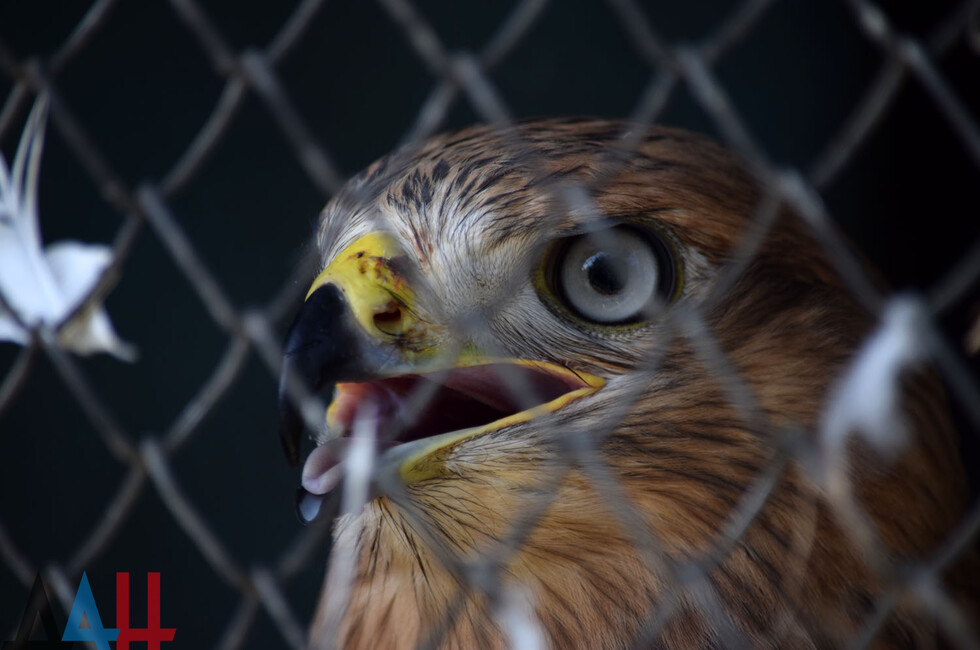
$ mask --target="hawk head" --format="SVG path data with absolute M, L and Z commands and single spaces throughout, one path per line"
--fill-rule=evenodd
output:
M 516 598 L 550 647 L 718 646 L 735 633 L 752 643 L 780 647 L 829 647 L 846 642 L 870 617 L 887 584 L 840 523 L 808 459 L 829 388 L 872 325 L 801 220 L 770 202 L 734 156 L 702 137 L 677 130 L 595 120 L 547 120 L 503 130 L 477 126 L 383 158 L 356 177 L 325 207 L 317 235 L 321 266 L 286 344 L 284 379 L 299 375 L 315 390 L 332 388 L 326 421 L 304 466 L 302 512 L 314 517 L 322 498 L 336 491 L 347 459 L 364 440 L 376 450 L 364 499 L 336 521 L 333 570 L 311 633 L 312 642 L 351 648 L 500 647 L 507 641 L 497 615 L 506 598 Z M 898 458 L 885 461 L 857 442 L 841 461 L 887 566 L 925 556 L 946 535 L 963 510 L 963 477 L 938 385 L 923 373 L 909 379 L 904 408 L 912 425 L 909 444 Z M 884 627 L 882 638 L 918 642 L 934 632 L 927 618 L 898 611 Z M 301 419 L 284 395 L 281 434 L 289 457 L 298 460 Z

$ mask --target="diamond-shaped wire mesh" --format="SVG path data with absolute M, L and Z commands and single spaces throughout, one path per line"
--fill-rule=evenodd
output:
M 980 270 L 980 230 L 974 188 L 980 172 L 980 1 L 909 9 L 853 0 L 831 3 L 750 0 L 689 10 L 623 0 L 559 3 L 531 0 L 485 7 L 400 0 L 343 4 L 301 0 L 290 7 L 182 0 L 140 3 L 97 0 L 86 6 L 17 2 L 0 8 L 0 145 L 9 161 L 34 99 L 49 97 L 51 126 L 41 174 L 40 220 L 46 242 L 69 238 L 113 243 L 114 261 L 90 295 L 90 305 L 105 301 L 119 331 L 143 353 L 134 365 L 75 356 L 56 343 L 72 318 L 54 328 L 36 326 L 26 347 L 3 346 L 0 415 L 2 486 L 0 520 L 0 633 L 12 639 L 36 572 L 40 572 L 67 611 L 85 570 L 101 603 L 111 603 L 114 571 L 163 571 L 163 624 L 177 628 L 177 647 L 303 647 L 329 547 L 329 520 L 303 528 L 293 519 L 291 485 L 297 479 L 273 453 L 282 334 L 321 262 L 307 248 L 315 216 L 351 173 L 399 144 L 414 147 L 445 128 L 479 120 L 494 125 L 511 153 L 527 147 L 514 121 L 533 114 L 604 113 L 645 125 L 668 121 L 711 133 L 740 156 L 763 196 L 750 230 L 715 289 L 720 293 L 736 284 L 780 204 L 806 223 L 855 298 L 881 324 L 911 304 L 921 339 L 947 388 L 958 417 L 966 468 L 975 471 L 980 395 L 969 351 Z M 696 603 L 733 647 L 753 642 L 733 625 L 708 574 L 727 557 L 766 505 L 787 465 L 815 463 L 813 445 L 765 420 L 748 385 L 741 379 L 698 310 L 676 309 L 670 319 L 719 380 L 738 415 L 772 435 L 772 458 L 744 489 L 710 551 L 687 562 L 667 562 L 645 522 L 593 445 L 599 431 L 573 437 L 500 552 L 516 553 L 572 465 L 578 466 L 671 589 L 637 632 L 640 646 L 656 640 L 677 609 Z M 977 647 L 976 624 L 943 586 L 942 573 L 976 542 L 980 511 L 975 503 L 933 555 L 913 567 L 880 566 L 882 587 L 849 645 L 868 647 L 902 597 L 912 599 L 958 647 Z M 446 554 L 439 556 L 465 589 L 484 592 L 508 621 L 529 609 L 501 581 L 501 556 L 466 566 Z M 859 545 L 875 555 L 858 503 L 848 493 L 833 502 Z M 898 287 L 916 290 L 911 300 L 895 302 L 839 232 L 842 227 Z M 608 174 L 627 162 L 643 131 L 623 130 Z M 449 608 L 421 645 L 438 648 L 458 612 Z M 558 203 L 588 214 L 573 185 Z M 655 348 L 638 373 L 655 372 L 662 355 Z M 295 403 L 319 403 L 296 383 Z

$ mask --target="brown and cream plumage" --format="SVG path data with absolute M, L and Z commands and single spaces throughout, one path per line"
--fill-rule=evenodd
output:
M 336 384 L 327 424 L 303 472 L 308 502 L 335 489 L 344 446 L 366 413 L 375 418 L 381 440 L 369 502 L 336 522 L 334 553 L 353 553 L 350 590 L 328 584 L 309 637 L 313 647 L 412 648 L 428 641 L 441 648 L 493 648 L 507 645 L 497 614 L 501 600 L 519 595 L 551 648 L 718 647 L 748 642 L 758 647 L 823 648 L 844 646 L 873 615 L 891 568 L 927 557 L 958 521 L 965 503 L 965 481 L 940 387 L 924 372 L 909 378 L 903 406 L 911 424 L 910 442 L 896 459 L 884 459 L 855 441 L 846 458 L 855 496 L 881 544 L 869 565 L 827 500 L 814 437 L 830 388 L 871 328 L 873 320 L 855 301 L 801 220 L 781 213 L 735 282 L 720 284 L 761 202 L 759 187 L 731 154 L 704 138 L 674 129 L 633 127 L 636 146 L 624 152 L 618 144 L 629 125 L 600 120 L 550 120 L 525 123 L 505 132 L 477 126 L 381 159 L 359 175 L 324 209 L 317 240 L 323 266 L 287 343 L 286 366 L 319 387 Z M 900 602 L 875 642 L 879 648 L 932 647 L 940 635 L 933 616 L 911 603 Z M 776 466 L 775 486 L 765 504 L 737 540 L 726 537 L 749 495 Z M 289 453 L 296 458 L 299 419 L 286 401 L 282 433 Z

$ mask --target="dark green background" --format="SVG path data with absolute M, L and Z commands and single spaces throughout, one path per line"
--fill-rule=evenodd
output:
M 834 218 L 897 289 L 929 289 L 980 234 L 979 172 L 932 101 L 914 81 L 907 83 L 873 135 L 823 196 Z M 160 180 L 182 154 L 211 110 L 225 81 L 165 0 L 122 0 L 96 37 L 55 79 L 64 101 L 129 187 Z M 237 307 L 259 306 L 271 299 L 296 267 L 324 198 L 309 181 L 262 101 L 250 95 L 226 137 L 192 183 L 170 202 L 175 216 Z M 746 124 L 776 165 L 808 169 L 865 91 L 883 59 L 877 48 L 863 37 L 842 1 L 781 0 L 714 69 Z M 277 72 L 300 114 L 347 175 L 393 148 L 412 123 L 435 82 L 385 11 L 369 0 L 330 0 Z M 41 359 L 17 402 L 0 416 L 0 520 L 35 565 L 67 561 L 118 487 L 126 472 L 108 453 L 47 360 Z M 140 347 L 140 360 L 131 366 L 103 356 L 81 360 L 81 367 L 133 439 L 162 434 L 211 373 L 227 341 L 151 231 L 145 231 L 106 305 L 120 335 Z M 282 459 L 276 437 L 275 381 L 254 356 L 245 375 L 207 421 L 201 434 L 173 460 L 173 469 L 182 487 L 244 567 L 270 563 L 298 532 L 292 501 L 298 478 Z M 653 72 L 637 57 L 609 8 L 601 1 L 555 0 L 528 36 L 490 76 L 515 116 L 586 114 L 621 117 L 630 113 Z M 114 621 L 114 572 L 163 572 L 163 624 L 178 628 L 174 648 L 208 648 L 216 642 L 239 598 L 217 578 L 150 487 L 110 548 L 87 571 L 107 625 Z M 111 242 L 123 220 L 102 198 L 55 128 L 50 130 L 42 167 L 40 212 L 44 241 Z M 0 0 L 0 39 L 20 59 L 48 57 L 73 29 L 89 4 L 80 0 Z M 513 6 L 508 2 L 443 0 L 417 3 L 450 50 L 479 51 Z M 294 7 L 294 2 L 200 1 L 206 13 L 236 51 L 265 46 Z M 715 1 L 645 3 L 655 28 L 670 42 L 698 42 L 716 30 L 738 3 Z M 980 111 L 980 58 L 960 40 L 938 66 L 975 119 Z M 923 38 L 948 14 L 953 2 L 882 3 L 898 28 Z M 14 629 L 28 592 L 0 562 L 0 636 Z M 681 86 L 660 121 L 717 135 L 709 119 Z M 322 576 L 325 550 L 289 591 L 296 613 L 306 621 Z M 263 613 L 247 647 L 278 647 L 284 644 Z M 478 120 L 463 98 L 444 122 L 448 129 Z M 0 143 L 11 160 L 25 111 Z M 0 343 L 0 373 L 11 366 L 20 349 Z M 954 337 L 962 327 L 962 308 L 947 322 Z M 0 73 L 0 99 L 8 95 L 14 82 Z M 136 576 L 132 593 L 142 594 L 143 577 Z M 133 624 L 144 617 L 134 599 Z

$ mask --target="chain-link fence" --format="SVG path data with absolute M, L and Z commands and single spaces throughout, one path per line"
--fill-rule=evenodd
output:
M 980 391 L 970 357 L 980 251 L 975 185 L 980 169 L 980 1 L 912 9 L 847 0 L 835 4 L 753 0 L 688 9 L 648 6 L 628 0 L 570 3 L 523 0 L 506 7 L 382 0 L 376 4 L 303 0 L 287 8 L 185 0 L 145 3 L 96 0 L 87 6 L 14 3 L 0 8 L 0 145 L 10 162 L 36 98 L 47 98 L 50 126 L 41 172 L 39 218 L 46 243 L 68 238 L 112 243 L 112 261 L 66 321 L 32 326 L 5 310 L 29 334 L 23 347 L 4 345 L 0 402 L 3 477 L 0 518 L 0 633 L 13 640 L 34 577 L 39 572 L 67 612 L 84 570 L 100 603 L 112 603 L 115 571 L 162 572 L 163 625 L 177 628 L 177 647 L 303 647 L 327 560 L 329 516 L 304 529 L 295 521 L 289 487 L 297 478 L 273 452 L 282 336 L 322 261 L 304 247 L 323 201 L 337 194 L 350 173 L 400 144 L 416 152 L 426 138 L 450 126 L 487 121 L 510 153 L 529 148 L 514 120 L 532 114 L 604 113 L 644 125 L 672 121 L 714 134 L 743 160 L 760 196 L 743 240 L 715 284 L 719 295 L 738 284 L 781 208 L 790 211 L 812 232 L 848 291 L 884 333 L 899 319 L 941 375 L 957 415 L 966 470 L 973 474 L 980 421 Z M 677 308 L 673 325 L 725 387 L 724 397 L 741 418 L 771 435 L 772 460 L 756 469 L 704 555 L 680 561 L 654 544 L 655 535 L 595 446 L 595 430 L 572 437 L 508 534 L 503 554 L 519 552 L 573 466 L 593 485 L 669 593 L 635 631 L 641 645 L 655 641 L 692 601 L 706 614 L 723 645 L 750 645 L 757 639 L 733 623 L 717 583 L 704 579 L 733 552 L 778 489 L 787 466 L 816 464 L 819 442 L 763 420 L 753 390 L 723 351 L 702 310 Z M 974 503 L 930 555 L 910 568 L 871 563 L 879 581 L 848 644 L 868 647 L 908 598 L 958 647 L 977 647 L 976 623 L 943 583 L 943 574 L 975 544 L 980 510 Z M 444 553 L 438 558 L 464 589 L 484 593 L 515 646 L 535 647 L 538 622 L 501 579 L 506 556 L 465 563 Z M 105 357 L 79 358 L 64 345 L 73 321 L 104 301 L 122 337 L 135 343 L 142 356 L 131 366 Z M 871 558 L 881 554 L 858 499 L 831 491 L 829 498 L 859 547 Z M 629 166 L 644 132 L 633 128 L 615 134 L 607 178 Z M 837 230 L 841 225 L 895 285 L 917 291 L 896 301 L 869 272 Z M 588 195 L 603 186 L 575 183 L 557 201 L 569 211 L 595 215 Z M 424 647 L 438 647 L 461 612 L 451 607 L 422 637 Z M 668 350 L 652 349 L 632 372 L 655 374 Z M 642 395 L 622 396 L 623 416 Z M 302 404 L 304 388 L 295 382 L 292 398 Z

